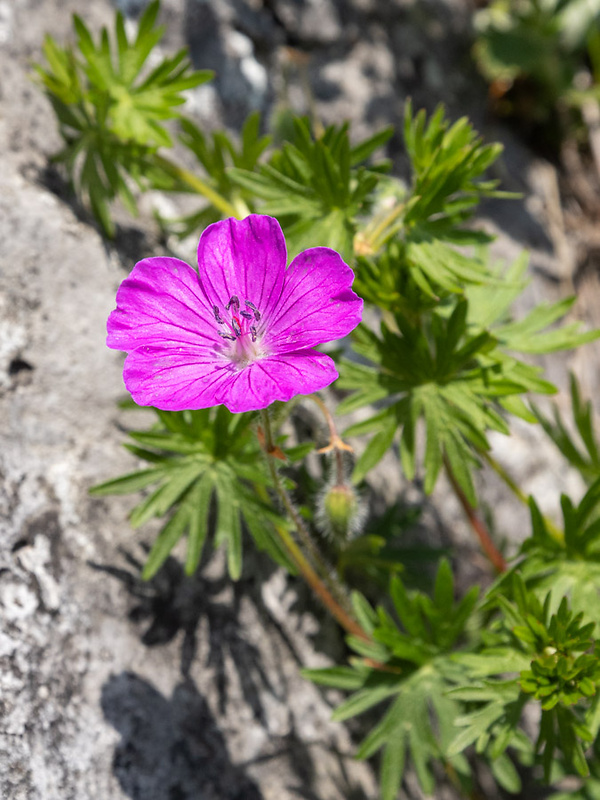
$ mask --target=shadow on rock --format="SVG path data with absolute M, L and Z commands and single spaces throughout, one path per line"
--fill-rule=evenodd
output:
M 110 678 L 102 688 L 101 706 L 105 717 L 122 736 L 113 756 L 113 771 L 126 795 L 135 800 L 262 800 L 262 795 L 255 783 L 238 767 L 231 763 L 224 739 L 217 726 L 206 701 L 190 680 L 179 683 L 170 699 L 166 698 L 149 683 L 132 673 L 124 672 Z
M 318 783 L 315 761 L 319 758 L 319 753 L 326 749 L 329 756 L 335 760 L 339 771 L 336 780 L 337 789 L 344 800 L 369 800 L 363 788 L 356 783 L 348 773 L 347 766 L 348 756 L 340 753 L 324 743 L 313 743 L 313 746 L 308 745 L 294 732 L 285 738 L 285 752 L 291 767 L 297 778 L 298 782 L 286 787 L 298 800 L 323 800 L 313 789 Z M 317 749 L 313 752 L 315 745 Z
M 119 579 L 137 602 L 128 613 L 131 621 L 145 625 L 140 641 L 150 647 L 164 645 L 172 641 L 179 632 L 183 632 L 180 667 L 182 676 L 187 679 L 196 654 L 198 629 L 201 621 L 206 620 L 209 651 L 207 666 L 214 668 L 220 708 L 224 713 L 228 694 L 228 679 L 225 664 L 227 656 L 235 667 L 246 703 L 252 708 L 255 718 L 263 723 L 264 717 L 261 695 L 266 690 L 277 697 L 279 693 L 271 684 L 263 666 L 260 652 L 246 637 L 244 627 L 239 618 L 239 602 L 243 593 L 252 594 L 251 589 L 243 580 L 233 587 L 227 577 L 207 578 L 200 571 L 191 577 L 186 575 L 181 564 L 170 556 L 153 579 L 147 582 L 140 579 L 142 564 L 129 552 L 120 550 L 132 570 L 119 566 L 90 563 L 91 567 Z M 223 600 L 223 593 L 233 588 L 233 600 Z

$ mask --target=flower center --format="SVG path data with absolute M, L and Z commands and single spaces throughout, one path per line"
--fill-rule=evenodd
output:
M 261 320 L 261 314 L 257 307 L 249 300 L 244 300 L 244 308 L 242 308 L 238 297 L 233 294 L 222 313 L 217 305 L 213 305 L 213 312 L 217 323 L 225 329 L 218 331 L 220 337 L 233 344 L 224 348 L 224 354 L 233 361 L 241 368 L 265 355 L 260 346 L 260 337 L 259 324 Z

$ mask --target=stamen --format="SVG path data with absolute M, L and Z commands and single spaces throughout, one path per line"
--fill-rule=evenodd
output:
M 218 306 L 214 305 L 213 308 L 214 315 L 216 320 L 219 324 L 225 324 L 225 322 L 221 316 L 220 315 L 219 311 Z
M 257 308 L 251 301 L 247 300 L 245 300 L 245 305 L 252 309 L 254 316 L 254 317 L 257 322 L 260 321 L 261 316 L 260 313 Z
M 238 295 L 232 295 L 224 308 L 230 313 L 222 317 L 219 305 L 213 305 L 212 309 L 216 322 L 220 325 L 225 325 L 229 330 L 229 332 L 217 332 L 224 339 L 234 342 L 241 340 L 240 344 L 245 353 L 246 347 L 244 343 L 244 337 L 250 334 L 252 343 L 258 342 L 258 333 L 257 324 L 247 324 L 260 321 L 261 315 L 254 303 L 248 300 L 244 300 L 246 308 L 240 310 L 240 301 Z

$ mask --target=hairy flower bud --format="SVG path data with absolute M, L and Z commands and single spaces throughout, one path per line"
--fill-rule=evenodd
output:
M 333 538 L 340 541 L 346 541 L 359 531 L 364 517 L 361 503 L 357 494 L 353 487 L 348 484 L 338 484 L 327 487 L 319 503 L 319 520 L 322 530 Z

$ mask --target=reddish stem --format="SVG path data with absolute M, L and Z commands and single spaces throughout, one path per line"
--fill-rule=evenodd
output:
M 507 565 L 503 556 L 494 544 L 485 524 L 480 518 L 466 496 L 464 492 L 458 483 L 448 463 L 446 463 L 446 471 L 453 488 L 463 508 L 465 514 L 471 526 L 475 532 L 478 538 L 483 551 L 498 573 L 504 573 L 507 569 Z

